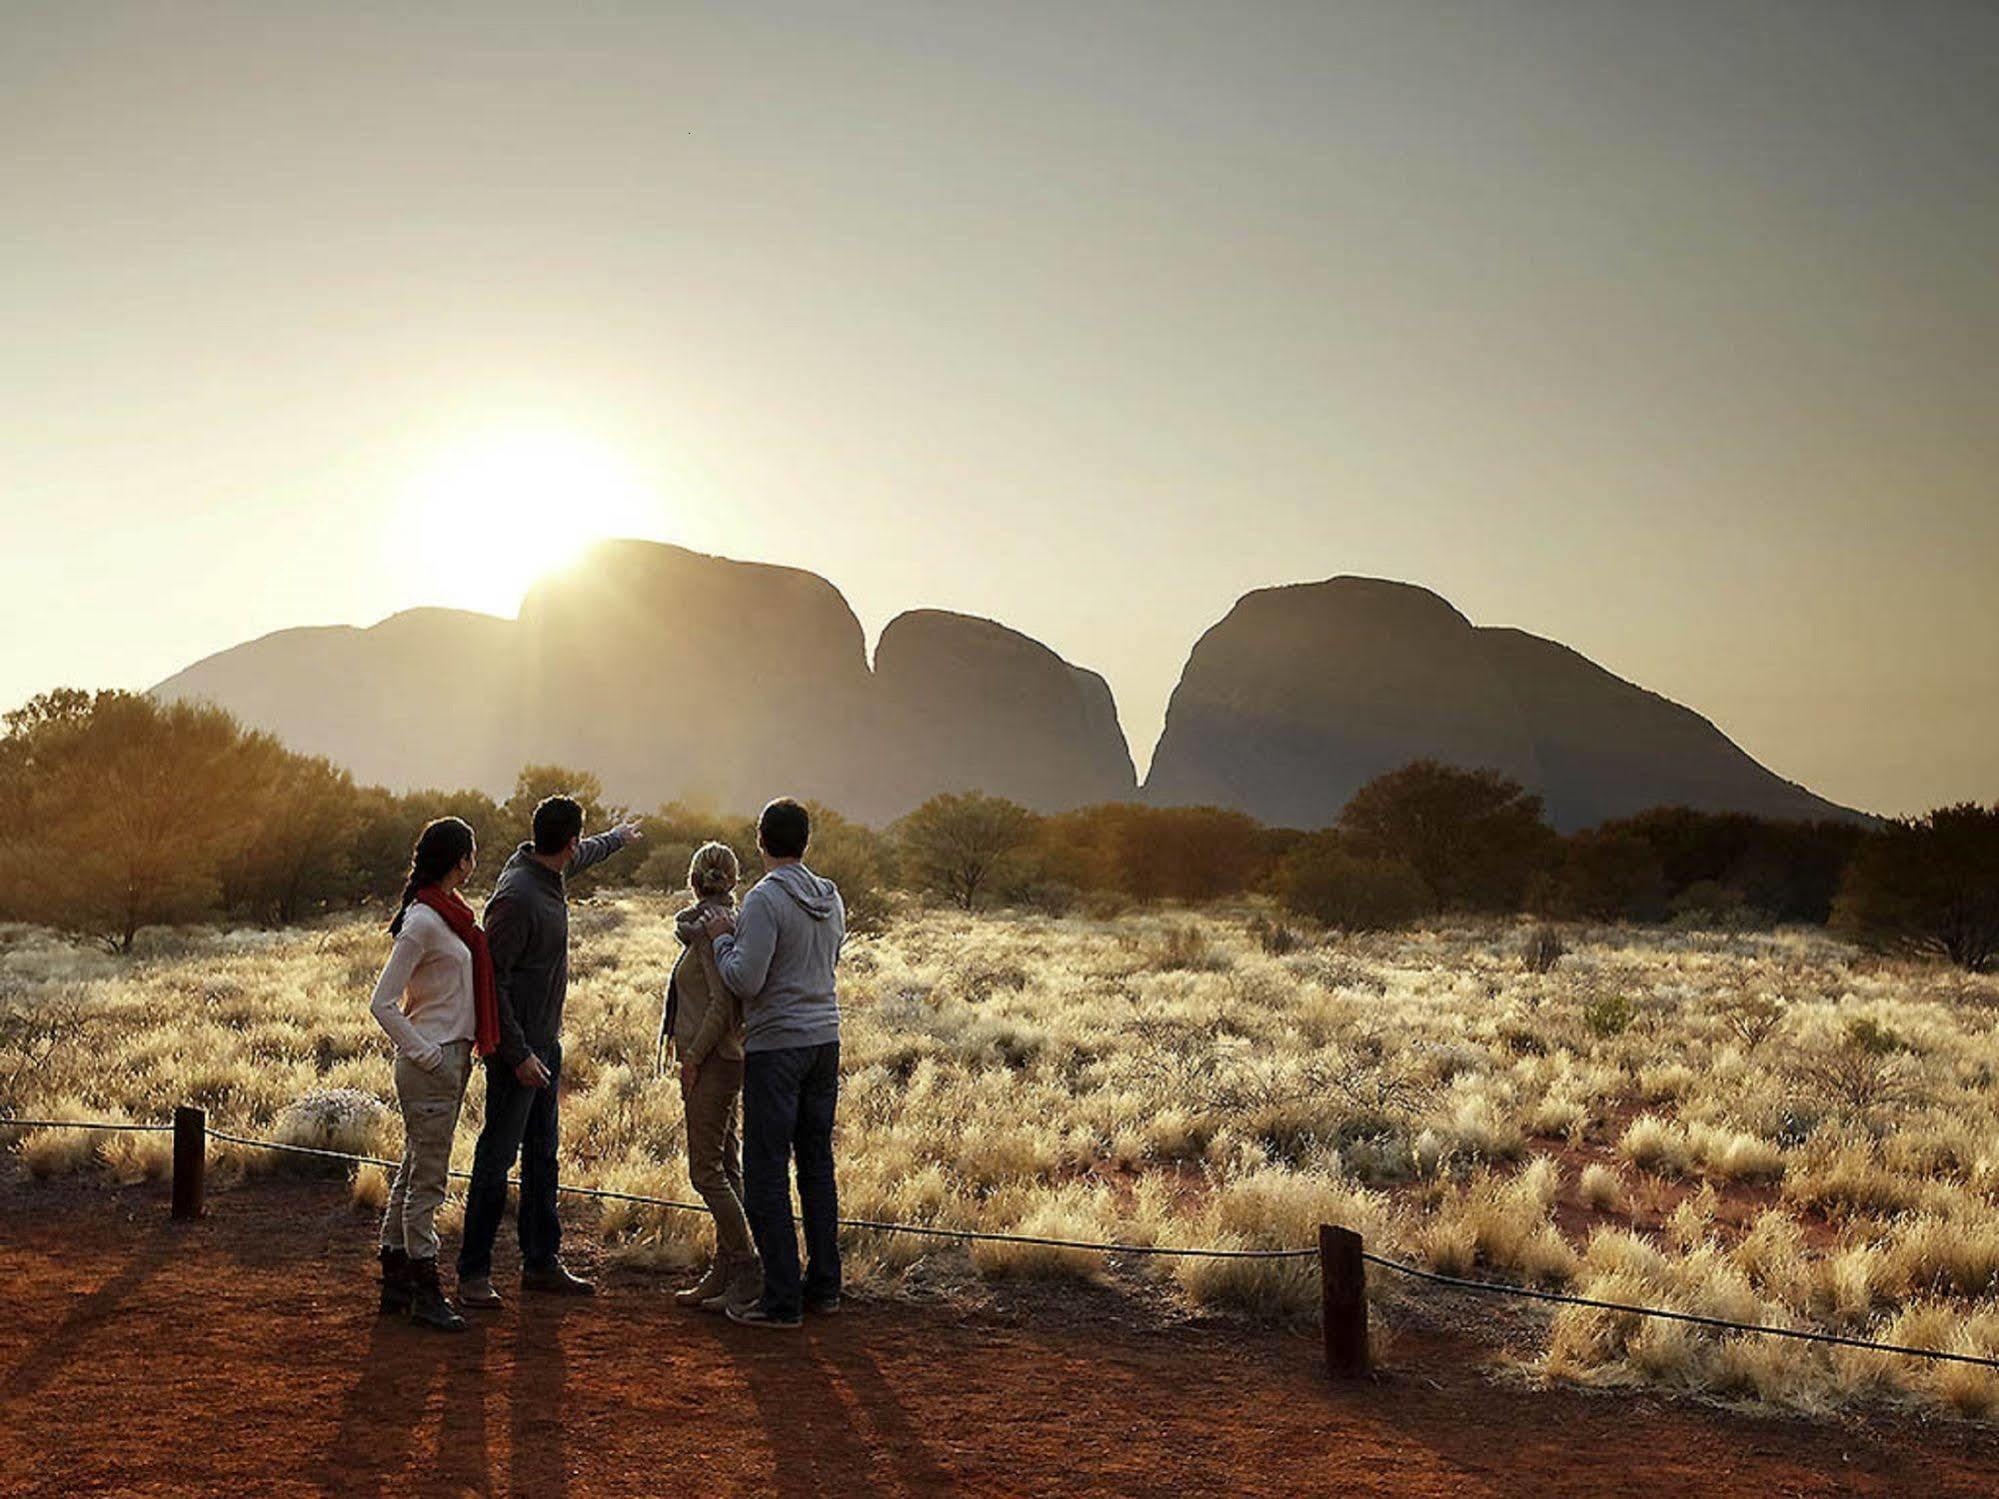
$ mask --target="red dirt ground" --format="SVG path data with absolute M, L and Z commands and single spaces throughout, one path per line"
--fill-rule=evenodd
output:
M 976 1305 L 861 1302 L 794 1335 L 757 1332 L 673 1308 L 658 1277 L 612 1271 L 594 1301 L 514 1301 L 458 1339 L 375 1318 L 369 1231 L 334 1183 L 269 1179 L 211 1197 L 207 1220 L 170 1224 L 160 1187 L 37 1186 L 11 1175 L 0 1183 L 0 1485 L 5 1494 L 526 1494 L 775 1493 L 1548 1495 L 1649 1494 L 1990 1494 L 1999 1489 L 1999 1434 L 1954 1423 L 1889 1419 L 1839 1425 L 1746 1416 L 1644 1396 L 1536 1389 L 1492 1379 L 1490 1350 L 1441 1334 L 1399 1330 L 1376 1378 L 1334 1386 L 1323 1377 L 1312 1338 L 1222 1325 L 1168 1326 L 1110 1293 L 1054 1288 Z

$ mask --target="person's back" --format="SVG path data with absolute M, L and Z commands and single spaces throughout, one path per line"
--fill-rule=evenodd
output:
M 724 977 L 745 1000 L 745 1052 L 823 1045 L 841 1039 L 835 968 L 844 937 L 845 907 L 836 885 L 799 862 L 775 867 L 745 896 Z
M 759 820 L 758 843 L 769 872 L 745 898 L 738 918 L 714 917 L 708 926 L 721 979 L 744 1003 L 744 1204 L 763 1264 L 763 1295 L 757 1308 L 727 1307 L 731 1319 L 769 1327 L 797 1327 L 803 1310 L 838 1311 L 841 1285 L 837 1227 L 838 1208 L 832 1145 L 839 1081 L 839 1016 L 835 971 L 845 929 L 844 906 L 836 886 L 803 865 L 811 829 L 805 806 L 782 797 L 766 806 Z M 803 1283 L 791 1208 L 790 1169 L 794 1159 L 807 1253 Z

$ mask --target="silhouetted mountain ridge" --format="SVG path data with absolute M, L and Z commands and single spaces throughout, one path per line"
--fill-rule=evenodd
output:
M 870 668 L 860 623 L 835 585 L 806 570 L 713 557 L 658 543 L 614 540 L 529 591 L 515 620 L 444 609 L 411 609 L 370 626 L 284 630 L 201 660 L 153 689 L 159 695 L 211 699 L 292 744 L 394 788 L 469 784 L 502 793 L 523 762 L 554 761 L 597 772 L 611 798 L 643 807 L 676 797 L 730 809 L 750 809 L 778 790 L 816 798 L 871 822 L 894 818 L 939 791 L 978 788 L 1047 811 L 1139 796 L 1158 804 L 1217 804 L 1291 827 L 1329 824 L 1361 781 L 1419 757 L 1500 770 L 1543 794 L 1555 825 L 1567 829 L 1668 802 L 1787 818 L 1854 815 L 1766 771 L 1699 715 L 1617 677 L 1565 647 L 1516 630 L 1475 627 L 1439 595 L 1409 584 L 1351 577 L 1254 590 L 1200 638 L 1183 672 L 1142 794 L 1106 681 L 1002 623 L 936 609 L 909 610 L 884 627 Z

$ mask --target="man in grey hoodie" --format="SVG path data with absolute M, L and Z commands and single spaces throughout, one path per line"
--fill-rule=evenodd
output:
M 834 971 L 844 936 L 845 912 L 837 887 L 802 864 L 811 833 L 807 809 L 792 799 L 769 802 L 759 818 L 758 843 L 768 874 L 744 897 L 739 916 L 713 912 L 706 922 L 722 981 L 744 1004 L 744 1206 L 764 1269 L 763 1296 L 757 1307 L 728 1307 L 730 1318 L 751 1325 L 796 1329 L 804 1311 L 838 1311 L 841 1282 L 832 1140 L 839 1081 L 839 1020 Z M 806 1250 L 803 1278 L 791 1210 L 790 1164 L 795 1157 Z

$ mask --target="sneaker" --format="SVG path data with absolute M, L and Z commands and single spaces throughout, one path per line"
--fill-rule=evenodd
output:
M 801 1328 L 803 1324 L 802 1315 L 783 1318 L 770 1315 L 760 1305 L 742 1308 L 732 1305 L 725 1308 L 726 1314 L 731 1321 L 746 1326 L 774 1329 L 793 1330 Z
M 821 1316 L 836 1315 L 841 1311 L 841 1299 L 838 1294 L 806 1299 L 803 1307 L 807 1313 Z
M 493 1285 L 489 1276 L 460 1277 L 457 1286 L 457 1297 L 459 1305 L 466 1309 L 491 1310 L 503 1306 L 503 1298 Z
M 590 1296 L 596 1293 L 592 1283 L 574 1275 L 559 1260 L 544 1266 L 524 1268 L 521 1275 L 522 1290 L 577 1296 Z

